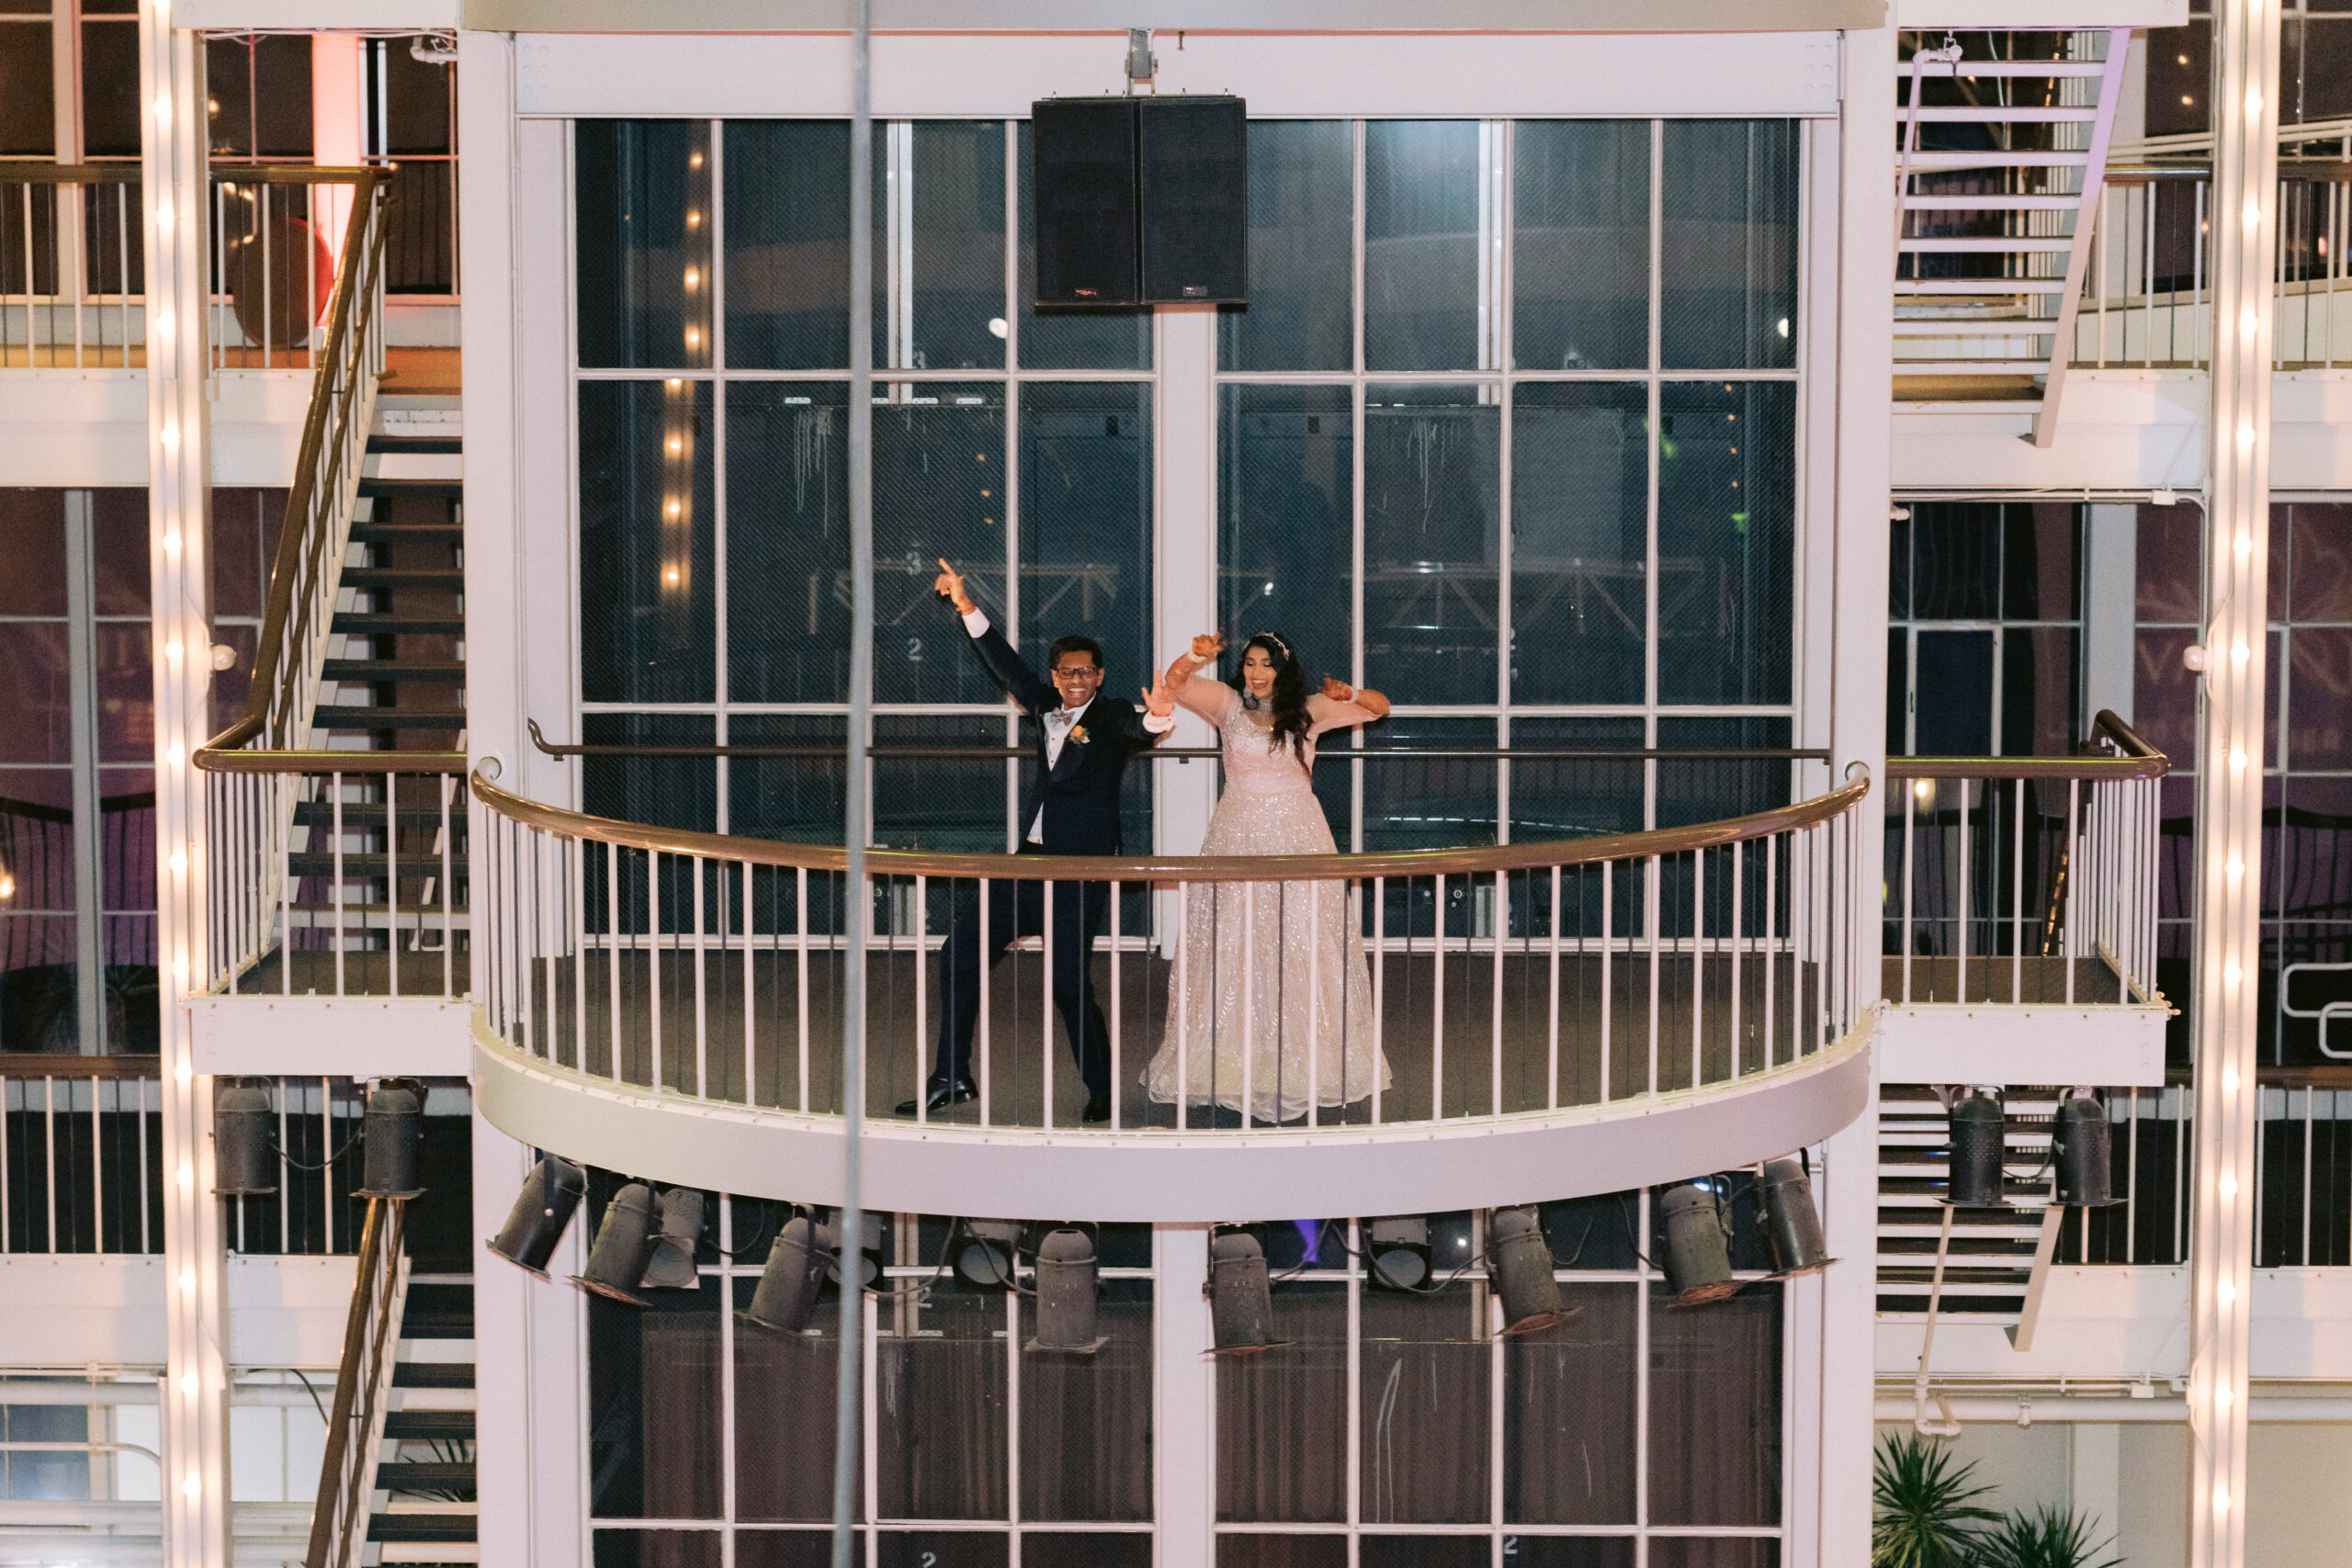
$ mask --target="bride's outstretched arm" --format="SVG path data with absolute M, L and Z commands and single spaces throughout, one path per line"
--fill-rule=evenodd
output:
M 1232 690 L 1215 679 L 1196 676 L 1193 671 L 1212 664 L 1226 645 L 1222 629 L 1195 636 L 1188 651 L 1169 664 L 1163 682 L 1178 702 L 1214 723 L 1219 721 L 1227 704 L 1233 699 Z
M 1352 706 L 1362 710 L 1364 721 L 1376 720 L 1385 716 L 1391 708 L 1390 701 L 1382 694 L 1373 689 L 1353 687 L 1329 675 L 1324 678 L 1320 694 L 1333 704 Z

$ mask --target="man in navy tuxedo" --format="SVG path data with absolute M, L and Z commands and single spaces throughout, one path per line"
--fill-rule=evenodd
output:
M 1120 853 L 1119 795 L 1127 761 L 1172 728 L 1172 696 L 1159 684 L 1144 692 L 1148 713 L 1104 694 L 1102 649 L 1092 639 L 1073 635 L 1057 639 L 1048 649 L 1050 681 L 1041 680 L 970 600 L 961 576 L 944 558 L 934 587 L 962 616 L 975 651 L 989 672 L 1039 727 L 1037 762 L 1025 787 L 1020 818 L 1026 826 L 1021 854 L 1104 855 Z M 980 976 L 1015 939 L 1044 932 L 1045 883 L 996 881 L 988 885 L 985 955 L 978 900 L 956 919 L 942 953 L 941 991 L 944 1003 L 934 1068 L 922 1099 L 899 1104 L 899 1114 L 914 1115 L 920 1103 L 935 1111 L 978 1097 L 970 1068 L 971 1046 L 980 1002 Z M 1110 1036 L 1093 989 L 1091 968 L 1091 942 L 1107 929 L 1113 888 L 1107 882 L 1054 884 L 1052 979 L 1055 1000 L 1089 1094 L 1082 1121 L 1104 1122 L 1111 1115 Z

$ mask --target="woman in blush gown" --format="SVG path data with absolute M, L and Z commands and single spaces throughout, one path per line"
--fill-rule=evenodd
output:
M 1279 1122 L 1363 1100 L 1390 1080 L 1374 1036 L 1368 968 L 1344 881 L 1194 884 L 1187 891 L 1182 957 L 1170 977 L 1169 1035 L 1145 1069 L 1148 1098 L 1161 1103 L 1220 1106 L 1261 1122 Z M 1244 644 L 1239 690 L 1193 672 L 1213 661 L 1227 645 L 1222 632 L 1194 637 L 1191 653 L 1170 664 L 1165 682 L 1178 702 L 1216 727 L 1227 783 L 1199 851 L 1204 856 L 1332 853 L 1336 847 L 1327 818 L 1310 785 L 1317 736 L 1384 717 L 1388 699 L 1326 677 L 1319 692 L 1309 693 L 1300 664 L 1283 637 L 1261 632 Z

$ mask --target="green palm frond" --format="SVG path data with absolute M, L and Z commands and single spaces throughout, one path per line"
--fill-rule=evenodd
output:
M 2120 1556 L 2099 1556 L 2114 1545 L 2114 1537 L 2093 1541 L 2094 1520 L 2064 1509 L 2045 1506 L 2028 1514 L 2013 1514 L 1978 1539 L 1976 1548 L 1979 1568 L 2120 1568 Z
M 1874 1514 L 1871 1568 L 1973 1568 L 1983 1527 L 2001 1523 L 2003 1516 L 1978 1502 L 1994 1488 L 1972 1483 L 1974 1462 L 1955 1465 L 1949 1450 L 1911 1433 L 1882 1439 L 1875 1457 L 1873 1483 Z

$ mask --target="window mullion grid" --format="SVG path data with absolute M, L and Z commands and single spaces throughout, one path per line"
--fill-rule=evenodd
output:
M 708 135 L 708 208 L 712 214 L 709 259 L 704 265 L 706 298 L 709 302 L 711 367 L 714 564 L 714 744 L 729 745 L 729 586 L 727 450 L 727 351 L 723 284 L 727 214 L 724 195 L 724 122 L 712 120 Z M 718 832 L 730 832 L 730 758 L 716 758 L 715 806 Z M 682 479 L 691 485 L 691 467 Z M 729 1550 L 731 1567 L 731 1532 Z
M 1352 121 L 1351 153 L 1351 488 L 1350 559 L 1351 618 L 1351 684 L 1364 682 L 1365 461 L 1367 442 L 1365 360 L 1366 121 Z M 1363 850 L 1364 807 L 1364 766 L 1360 761 L 1351 763 L 1351 819 L 1348 849 L 1358 853 Z M 1361 751 L 1365 744 L 1362 726 L 1350 731 L 1351 749 Z M 1355 1551 L 1351 1533 L 1349 1558 L 1352 1568 Z
M 1004 505 L 1005 638 L 1016 650 L 1021 647 L 1020 537 L 1023 506 L 1018 429 L 1021 369 L 1019 355 L 1019 192 L 1018 121 L 1006 121 L 1004 198 L 1005 249 L 1005 359 L 1002 457 Z M 1004 852 L 1017 853 L 1027 827 L 1019 820 L 1021 758 L 1008 756 L 1003 764 Z M 1001 714 L 1005 746 L 1020 746 L 1019 714 L 1008 705 Z
M 1665 121 L 1650 121 L 1649 220 L 1646 359 L 1645 520 L 1644 586 L 1645 618 L 1644 683 L 1644 748 L 1655 750 L 1658 745 L 1657 708 L 1659 704 L 1659 551 L 1661 463 L 1663 427 L 1661 380 L 1662 353 L 1663 150 Z M 1645 763 L 1643 825 L 1645 829 L 1656 828 L 1659 767 L 1654 759 Z
M 1493 136 L 1498 156 L 1490 185 L 1497 217 L 1491 273 L 1497 319 L 1493 336 L 1497 369 L 1499 375 L 1498 508 L 1496 694 L 1499 711 L 1493 743 L 1508 750 L 1511 740 L 1510 702 L 1512 691 L 1514 575 L 1513 433 L 1514 405 L 1511 378 L 1515 229 L 1513 152 L 1515 147 L 1514 121 L 1495 121 Z M 1506 756 L 1497 764 L 1497 842 L 1510 843 L 1511 763 Z M 1498 874 L 1496 894 L 1498 938 L 1508 934 L 1507 877 Z

